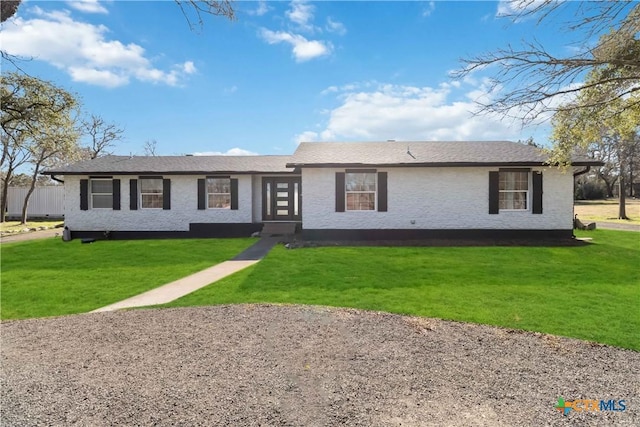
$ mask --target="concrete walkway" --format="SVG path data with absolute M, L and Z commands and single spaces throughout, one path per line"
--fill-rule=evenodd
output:
M 135 296 L 92 311 L 92 313 L 99 312 L 113 311 L 121 309 L 156 305 L 168 303 L 204 287 L 221 279 L 255 264 L 266 255 L 278 242 L 278 238 L 264 237 L 231 260 L 221 263 L 186 277 L 164 285 Z
M 596 228 L 607 229 L 618 230 L 633 231 L 640 232 L 640 225 L 636 224 L 617 223 L 603 222 L 596 222 Z
M 250 260 L 248 261 L 227 261 L 186 277 L 116 303 L 97 309 L 91 312 L 98 312 L 113 311 L 125 308 L 141 307 L 168 303 L 208 285 L 254 264 L 259 260 Z

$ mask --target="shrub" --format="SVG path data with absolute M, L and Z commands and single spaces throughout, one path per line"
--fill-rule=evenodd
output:
M 601 182 L 589 180 L 584 182 L 577 182 L 575 187 L 574 198 L 577 200 L 587 200 L 604 199 L 607 197 L 607 193 L 605 185 Z

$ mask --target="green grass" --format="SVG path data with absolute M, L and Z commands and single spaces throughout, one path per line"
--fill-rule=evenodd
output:
M 213 239 L 102 241 L 84 245 L 78 240 L 66 243 L 57 238 L 1 245 L 1 283 L 0 306 L 2 319 L 40 317 L 85 312 L 110 304 L 172 281 L 233 257 L 254 242 L 256 239 Z
M 576 247 L 421 247 L 417 248 L 359 247 L 328 247 L 288 250 L 278 246 L 260 263 L 167 305 L 172 307 L 236 303 L 286 303 L 343 306 L 495 325 L 567 336 L 640 350 L 640 234 L 632 232 L 598 230 L 580 234 L 594 239 L 592 245 Z

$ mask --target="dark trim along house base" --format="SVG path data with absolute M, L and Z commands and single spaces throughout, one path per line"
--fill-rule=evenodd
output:
M 253 233 L 262 229 L 262 223 L 191 223 L 189 226 L 189 231 L 79 231 L 71 230 L 71 239 L 84 238 L 90 238 L 100 240 L 110 239 L 115 240 L 138 239 L 159 239 L 182 238 L 216 238 L 249 237 Z
M 264 224 L 260 223 L 190 223 L 189 228 L 190 237 L 249 237 L 253 233 L 261 230 Z
M 305 229 L 302 233 L 303 240 L 412 240 L 435 239 L 482 240 L 532 239 L 571 239 L 573 235 L 573 230 L 537 230 L 533 229 L 521 230 L 512 230 L 502 229 L 498 230 L 482 229 L 378 229 Z

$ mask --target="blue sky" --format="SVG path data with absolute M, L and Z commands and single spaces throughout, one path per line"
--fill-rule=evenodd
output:
M 290 154 L 300 141 L 435 140 L 456 140 L 525 139 L 533 135 L 537 142 L 545 143 L 550 132 L 548 123 L 538 123 L 523 129 L 518 122 L 493 117 L 473 117 L 474 101 L 492 99 L 487 79 L 492 70 L 479 71 L 461 82 L 450 79 L 449 73 L 461 66 L 459 59 L 535 38 L 553 52 L 565 54 L 574 49 L 572 35 L 558 31 L 558 20 L 538 27 L 533 19 L 515 23 L 498 15 L 509 6 L 502 2 L 415 1 L 403 2 L 353 1 L 332 2 L 236 1 L 237 20 L 232 22 L 224 18 L 205 17 L 204 27 L 192 30 L 174 1 L 28 1 L 24 2 L 16 16 L 3 24 L 0 42 L 7 52 L 35 58 L 20 65 L 27 73 L 50 81 L 80 96 L 85 112 L 96 114 L 125 128 L 125 139 L 114 148 L 117 154 L 143 154 L 143 143 L 148 140 L 157 140 L 158 154 L 213 153 L 240 154 Z

